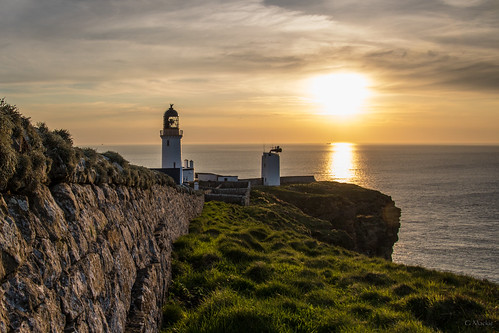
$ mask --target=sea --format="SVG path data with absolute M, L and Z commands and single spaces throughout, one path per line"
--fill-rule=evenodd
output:
M 322 144 L 282 144 L 281 163 L 281 176 L 314 175 L 316 179 L 352 183 L 390 195 L 402 212 L 398 243 L 394 244 L 393 262 L 420 266 L 441 271 L 449 271 L 499 283 L 499 146 L 369 145 L 346 143 L 326 143 Z M 196 172 L 210 172 L 225 175 L 236 175 L 240 178 L 260 178 L 262 152 L 268 151 L 273 147 L 256 144 L 183 144 L 182 158 L 193 160 Z M 100 153 L 109 150 L 118 152 L 132 164 L 157 168 L 161 166 L 161 145 L 156 145 L 94 146 Z

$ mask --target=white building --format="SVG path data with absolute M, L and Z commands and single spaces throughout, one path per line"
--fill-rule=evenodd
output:
M 220 175 L 212 173 L 196 173 L 198 181 L 204 181 L 225 182 L 237 182 L 238 180 L 238 176 L 232 176 Z
M 173 109 L 173 104 L 170 104 L 170 108 L 164 113 L 163 122 L 163 128 L 160 132 L 160 136 L 162 140 L 162 170 L 173 178 L 177 184 L 181 184 L 184 180 L 181 151 L 181 140 L 183 135 L 183 131 L 179 129 L 179 117 L 177 111 Z
M 282 152 L 282 148 L 276 146 L 269 151 L 271 152 L 264 152 L 262 156 L 262 163 L 261 174 L 263 185 L 268 186 L 280 186 L 280 157 L 278 153 Z
M 217 175 L 217 181 L 220 182 L 238 182 L 238 176 L 231 176 Z
M 193 160 L 191 160 L 185 159 L 182 173 L 183 173 L 183 183 L 186 183 L 193 182 L 195 178 L 194 165 L 194 164 Z

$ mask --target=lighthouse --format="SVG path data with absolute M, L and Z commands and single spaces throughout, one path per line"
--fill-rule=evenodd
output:
M 263 185 L 268 186 L 280 186 L 280 157 L 278 153 L 282 152 L 282 147 L 276 146 L 271 149 L 268 153 L 264 152 L 262 156 L 262 163 L 261 174 Z
M 183 179 L 182 174 L 181 140 L 184 132 L 179 127 L 179 117 L 177 111 L 173 109 L 173 104 L 170 104 L 169 109 L 164 113 L 163 122 L 163 128 L 160 132 L 160 136 L 162 140 L 162 169 L 169 169 L 169 174 L 173 177 L 177 184 L 181 184 Z

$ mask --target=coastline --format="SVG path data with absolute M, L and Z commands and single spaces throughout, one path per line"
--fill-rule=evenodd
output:
M 343 156 L 351 159 L 351 165 L 338 166 L 336 176 L 350 175 L 350 179 L 337 177 L 333 174 L 333 152 L 329 144 L 311 145 L 283 146 L 282 159 L 282 175 L 313 174 L 319 180 L 329 180 L 354 183 L 363 187 L 378 190 L 391 196 L 402 211 L 399 240 L 395 245 L 393 258 L 396 262 L 458 273 L 499 282 L 499 246 L 495 240 L 499 237 L 498 222 L 499 208 L 496 204 L 499 196 L 499 146 L 473 146 L 355 145 L 353 152 Z M 243 178 L 258 177 L 259 163 L 262 145 L 187 145 L 184 150 L 185 157 L 195 159 L 199 171 L 212 171 L 228 174 L 236 173 Z M 133 147 L 123 150 L 127 159 L 146 165 L 148 161 L 159 160 L 158 145 L 150 151 L 141 146 L 139 150 Z

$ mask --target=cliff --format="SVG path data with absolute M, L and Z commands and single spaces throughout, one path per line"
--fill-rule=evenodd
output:
M 332 182 L 317 182 L 309 184 L 284 185 L 279 187 L 263 189 L 266 193 L 270 193 L 282 203 L 286 203 L 299 209 L 304 213 L 319 220 L 308 227 L 311 235 L 319 240 L 367 255 L 380 257 L 391 260 L 394 243 L 398 240 L 399 220 L 401 212 L 390 197 L 377 191 L 367 189 L 351 184 Z
M 170 266 L 171 242 L 180 236 L 187 233 L 190 220 L 201 212 L 203 204 L 202 197 L 167 186 L 154 185 L 149 189 L 132 188 L 105 184 L 101 186 L 60 183 L 51 187 L 41 185 L 28 195 L 16 195 L 2 194 L 0 198 L 0 247 L 1 251 L 0 270 L 0 332 L 14 331 L 61 332 L 66 330 L 84 332 L 156 331 L 171 274 Z

